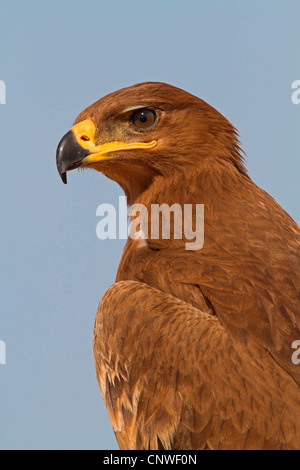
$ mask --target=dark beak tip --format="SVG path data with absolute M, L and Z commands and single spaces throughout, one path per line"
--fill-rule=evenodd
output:
M 60 174 L 61 179 L 64 184 L 67 184 L 67 176 L 66 172 Z
M 63 137 L 60 141 L 57 148 L 56 158 L 57 168 L 60 176 L 64 184 L 67 184 L 67 177 L 66 172 L 72 169 L 78 168 L 82 160 L 90 153 L 89 150 L 85 149 L 78 144 L 72 131 L 70 130 Z

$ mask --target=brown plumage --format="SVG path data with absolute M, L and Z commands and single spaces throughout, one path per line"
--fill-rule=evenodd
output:
M 90 150 L 80 157 L 73 157 L 62 139 L 57 156 L 58 169 L 64 179 L 66 171 L 79 166 L 89 166 L 118 182 L 124 190 L 130 204 L 143 203 L 150 211 L 150 204 L 204 204 L 204 244 L 201 250 L 185 250 L 185 239 L 174 239 L 174 233 L 167 239 L 128 240 L 119 267 L 115 283 L 103 296 L 97 313 L 94 332 L 94 357 L 98 382 L 120 449 L 300 449 L 300 366 L 292 363 L 292 343 L 300 338 L 300 232 L 296 223 L 269 195 L 253 183 L 246 171 L 235 129 L 220 113 L 200 99 L 168 84 L 148 82 L 123 89 L 104 97 L 81 113 L 76 121 L 76 125 L 92 122 L 96 131 L 83 137 L 99 150 L 101 145 L 116 141 L 125 143 L 157 141 L 157 145 L 150 149 L 137 148 L 112 151 L 91 164 L 84 157 Z M 137 107 L 148 108 L 156 113 L 155 123 L 139 129 L 132 119 Z M 83 143 L 78 137 L 75 145 Z

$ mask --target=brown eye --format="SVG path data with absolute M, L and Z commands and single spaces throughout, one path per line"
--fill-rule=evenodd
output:
M 153 110 L 145 108 L 144 109 L 140 109 L 134 112 L 133 116 L 132 117 L 132 121 L 135 126 L 139 128 L 145 128 L 149 127 L 155 122 L 156 118 L 156 114 Z

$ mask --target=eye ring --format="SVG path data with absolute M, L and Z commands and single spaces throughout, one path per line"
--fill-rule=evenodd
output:
M 132 124 L 139 129 L 146 129 L 152 126 L 155 122 L 157 118 L 157 116 L 154 110 L 149 108 L 143 108 L 136 110 L 132 115 Z

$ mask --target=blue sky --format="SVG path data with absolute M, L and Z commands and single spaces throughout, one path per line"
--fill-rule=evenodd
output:
M 212 1 L 188 0 L 101 0 L 1 1 L 0 6 L 0 79 L 6 82 L 6 105 L 0 104 L 0 127 L 1 257 L 2 261 L 0 339 L 6 343 L 7 363 L 0 366 L 1 449 L 116 449 L 117 445 L 96 382 L 92 353 L 93 324 L 98 303 L 106 289 L 113 283 L 125 240 L 99 240 L 96 236 L 96 207 L 103 202 L 117 205 L 121 189 L 102 175 L 87 171 L 68 174 L 68 186 L 62 184 L 56 171 L 55 156 L 57 144 L 81 110 L 105 94 L 142 81 L 163 81 L 180 87 L 200 97 L 218 109 L 238 128 L 250 175 L 255 182 L 273 196 L 298 223 L 300 219 L 299 157 L 300 139 L 299 127 L 300 105 L 291 104 L 292 82 L 300 78 L 299 42 L 300 38 L 299 22 L 300 2 L 291 0 Z

